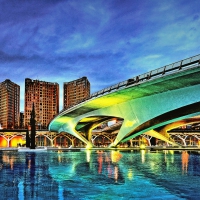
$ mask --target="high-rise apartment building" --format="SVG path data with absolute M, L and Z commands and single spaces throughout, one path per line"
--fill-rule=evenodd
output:
M 36 116 L 35 118 L 36 122 L 36 128 L 39 129 L 45 129 L 49 126 L 48 125 L 55 115 L 57 115 L 59 111 L 59 87 L 58 83 L 54 83 L 36 80 L 31 80 L 33 79 L 26 78 L 25 81 L 25 97 L 24 118 L 24 126 L 27 127 L 30 125 L 30 120 L 33 103 L 34 103 Z
M 63 86 L 63 108 L 65 109 L 76 104 L 81 101 L 87 99 L 90 95 L 90 83 L 87 78 L 88 77 L 82 77 L 82 78 L 69 82 L 65 82 Z
M 20 86 L 15 83 L 14 83 L 8 79 L 4 80 L 6 81 L 0 83 L 0 123 L 2 128 L 7 129 L 17 128 L 19 127 L 20 109 Z

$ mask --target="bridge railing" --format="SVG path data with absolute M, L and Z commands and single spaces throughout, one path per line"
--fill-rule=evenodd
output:
M 178 71 L 187 69 L 188 68 L 192 68 L 198 66 L 200 63 L 200 54 L 174 63 L 173 63 L 157 69 L 151 71 L 140 75 L 136 76 L 124 81 L 118 83 L 109 87 L 103 89 L 92 94 L 91 95 L 90 97 L 79 102 L 77 104 L 67 108 L 68 109 L 63 109 L 60 113 L 64 111 L 65 110 L 69 110 L 73 108 L 82 103 L 94 98 L 96 98 L 103 95 L 114 92 L 114 91 L 124 89 L 122 88 L 132 87 L 132 86 L 140 84 L 141 82 L 148 81 L 151 79 L 160 78 L 158 77 L 164 76 L 175 73 Z
M 165 66 L 151 71 L 134 77 L 122 82 L 116 84 L 112 86 L 101 90 L 92 94 L 89 99 L 99 97 L 97 96 L 103 95 L 108 93 L 113 92 L 116 90 L 132 86 L 144 81 L 148 81 L 149 79 L 156 78 L 170 74 L 175 73 L 180 70 L 186 69 L 187 68 L 191 68 L 200 64 L 200 55 L 196 55 L 196 56 L 191 57 Z

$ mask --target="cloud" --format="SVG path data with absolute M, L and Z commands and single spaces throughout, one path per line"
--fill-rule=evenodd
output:
M 95 92 L 116 83 L 165 65 L 198 54 L 200 50 L 198 43 L 198 39 L 200 35 L 199 1 L 195 0 L 189 2 L 185 0 L 175 1 L 161 1 L 113 0 L 108 1 L 104 0 L 69 0 L 42 0 L 44 1 L 34 0 L 24 1 L 20 0 L 12 1 L 0 0 L 1 5 L 0 10 L 0 66 L 1 70 L 0 77 L 0 82 L 8 78 L 21 85 L 21 97 L 23 97 L 24 83 L 25 78 L 37 79 L 51 82 L 58 82 L 62 93 L 62 83 L 73 80 L 86 75 L 91 83 L 91 91 Z

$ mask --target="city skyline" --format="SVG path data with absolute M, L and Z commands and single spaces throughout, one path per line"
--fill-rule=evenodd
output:
M 92 93 L 127 79 L 163 66 L 200 53 L 200 48 L 198 43 L 198 39 L 200 35 L 199 27 L 200 21 L 199 9 L 200 2 L 196 0 L 189 2 L 185 0 L 171 1 L 151 1 L 145 0 L 139 2 L 135 0 L 113 1 L 96 0 L 96 1 L 87 0 L 67 1 L 62 0 L 56 1 L 31 1 L 23 2 L 18 0 L 14 1 L 9 1 L 1 0 L 0 24 L 1 28 L 0 39 L 0 63 L 1 69 L 0 78 L 0 82 L 9 79 L 19 85 L 21 90 L 20 97 L 21 102 L 19 110 L 24 111 L 24 86 L 25 78 L 35 79 L 50 82 L 57 82 L 60 86 L 60 109 L 63 105 L 62 86 L 64 82 L 72 81 L 81 77 L 86 76 L 91 84 L 91 93 Z
M 88 80 L 87 79 L 87 77 L 81 77 L 81 78 L 74 80 L 73 80 L 70 82 L 64 82 L 62 86 L 64 87 L 60 87 L 60 85 L 56 82 L 47 81 L 35 79 L 26 78 L 24 82 L 25 86 L 26 85 L 26 81 L 29 80 L 30 80 L 34 82 L 40 82 L 46 84 L 44 83 L 49 84 L 55 85 L 53 84 L 58 84 L 58 88 L 60 93 L 60 90 L 64 93 L 65 88 L 68 83 L 71 84 L 69 83 L 74 83 L 78 81 L 79 81 L 79 82 L 87 80 L 88 81 L 88 85 L 87 88 L 90 92 L 90 84 Z M 2 82 L 0 82 L 0 84 L 6 82 L 12 82 L 13 84 L 17 84 L 15 83 L 11 80 L 10 79 L 6 79 Z M 59 102 L 60 102 L 64 103 L 63 102 L 65 97 L 62 95 L 62 100 L 59 93 L 58 99 L 59 97 Z M 24 113 L 24 109 L 25 105 L 23 105 L 22 109 L 20 105 L 20 112 Z M 62 108 L 61 106 L 59 106 L 59 110 L 65 109 L 64 108 L 64 104 L 62 104 Z M 77 102 L 80 97 L 81 100 L 81 97 L 77 96 L 78 100 L 77 98 Z M 26 96 L 26 95 L 25 91 L 23 95 Z M 21 86 L 19 85 L 18 85 L 20 90 Z M 20 96 L 20 101 L 21 99 L 21 94 Z M 84 97 L 84 98 L 88 98 L 89 96 L 88 97 Z M 31 107 L 32 109 L 32 105 L 31 103 Z M 34 102 L 33 100 L 32 104 Z M 83 95 L 82 93 L 80 94 Z M 82 92 L 84 91 L 80 91 Z M 25 103 L 25 100 L 24 101 Z

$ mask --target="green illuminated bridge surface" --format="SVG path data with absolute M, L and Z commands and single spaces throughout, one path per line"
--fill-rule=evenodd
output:
M 92 147 L 92 130 L 100 124 L 104 122 L 112 120 L 113 118 L 123 120 L 123 122 L 115 140 L 112 142 L 111 146 L 117 146 L 120 142 L 124 142 L 144 133 L 160 139 L 175 145 L 173 141 L 172 142 L 167 134 L 167 127 L 171 129 L 187 122 L 192 123 L 192 119 L 197 120 L 200 110 L 200 55 L 198 55 L 193 57 L 182 60 L 138 76 L 134 77 L 92 94 L 90 98 L 72 107 L 62 111 L 52 120 L 49 126 L 49 131 L 66 132 L 73 135 L 86 143 L 88 147 Z

